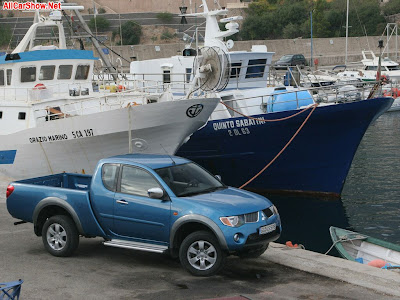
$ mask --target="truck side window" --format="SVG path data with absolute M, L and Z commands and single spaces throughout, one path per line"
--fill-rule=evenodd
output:
M 157 187 L 161 188 L 161 187 L 154 177 L 145 170 L 130 166 L 123 166 L 121 180 L 121 193 L 131 194 L 146 197 L 148 197 L 148 189 Z
M 114 164 L 104 164 L 102 168 L 102 181 L 104 186 L 109 190 L 114 191 L 116 190 L 116 186 L 118 169 L 118 165 Z

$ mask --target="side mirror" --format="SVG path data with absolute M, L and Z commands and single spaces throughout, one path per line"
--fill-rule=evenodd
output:
M 162 189 L 158 187 L 154 188 L 150 188 L 147 192 L 148 192 L 148 196 L 151 198 L 156 199 L 161 199 L 163 197 L 164 193 Z
M 221 175 L 215 175 L 215 178 L 219 180 L 220 181 L 222 181 Z

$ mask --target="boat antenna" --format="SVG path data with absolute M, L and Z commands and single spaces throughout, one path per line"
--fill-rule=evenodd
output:
M 68 25 L 72 31 L 72 33 L 78 35 L 78 29 L 71 20 L 71 17 L 68 16 L 65 10 L 62 10 L 62 13 L 64 17 L 67 21 Z M 84 45 L 81 37 L 77 36 L 77 38 L 80 44 L 80 50 L 85 50 L 84 47 Z
M 176 164 L 176 163 L 173 159 L 173 158 L 166 150 L 161 143 L 160 145 L 162 148 L 166 153 L 171 160 L 174 167 Z

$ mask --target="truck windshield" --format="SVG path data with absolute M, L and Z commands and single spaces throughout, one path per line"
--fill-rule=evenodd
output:
M 157 169 L 155 171 L 164 181 L 170 188 L 176 196 L 180 197 L 187 196 L 191 196 L 204 193 L 211 192 L 221 189 L 225 189 L 228 188 L 203 168 L 193 163 L 186 163 L 188 164 L 176 165 L 169 167 Z

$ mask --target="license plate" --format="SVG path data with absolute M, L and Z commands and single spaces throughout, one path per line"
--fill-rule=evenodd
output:
M 275 230 L 276 229 L 276 225 L 275 223 L 273 224 L 268 225 L 261 227 L 260 226 L 259 233 L 261 235 L 266 234 L 271 232 Z

